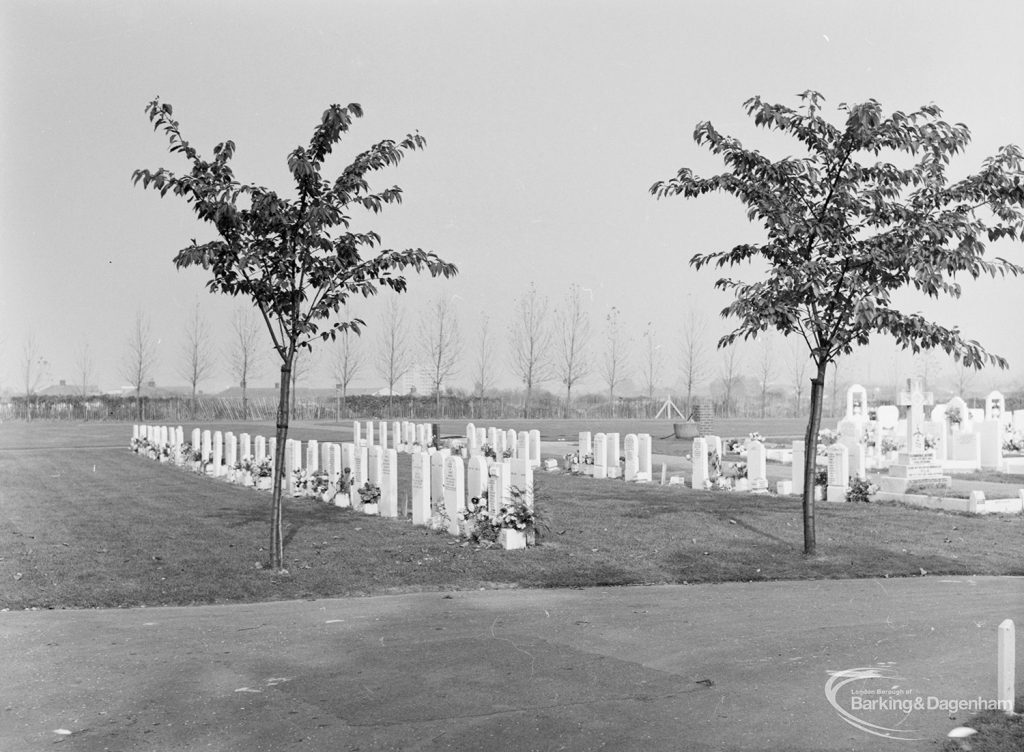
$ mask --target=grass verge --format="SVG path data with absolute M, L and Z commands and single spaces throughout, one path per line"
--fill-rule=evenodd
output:
M 579 587 L 624 584 L 683 583 L 793 579 L 917 576 L 921 574 L 1024 574 L 1018 550 L 1024 523 L 1020 517 L 971 517 L 883 504 L 820 504 L 817 508 L 818 556 L 803 557 L 801 509 L 799 499 L 702 492 L 677 487 L 645 486 L 537 473 L 550 530 L 538 546 L 521 553 L 474 547 L 404 521 L 374 518 L 307 500 L 286 501 L 286 574 L 261 569 L 269 536 L 269 494 L 229 485 L 136 456 L 126 448 L 129 427 L 117 426 L 123 444 L 76 446 L 67 441 L 41 441 L 29 449 L 0 452 L 0 608 L 45 608 L 238 602 L 396 592 L 423 589 L 502 587 Z M 409 467 L 400 462 L 399 498 L 407 496 Z

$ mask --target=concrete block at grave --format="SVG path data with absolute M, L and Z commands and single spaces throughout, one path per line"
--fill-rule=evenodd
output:
M 776 493 L 779 495 L 792 495 L 793 491 L 792 485 L 792 481 L 781 480 L 776 482 Z

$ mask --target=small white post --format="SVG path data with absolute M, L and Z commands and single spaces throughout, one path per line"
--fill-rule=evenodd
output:
M 997 700 L 999 706 L 1008 715 L 1013 715 L 1015 702 L 1015 631 L 1014 622 L 1010 619 L 1005 619 L 999 626 L 997 632 Z

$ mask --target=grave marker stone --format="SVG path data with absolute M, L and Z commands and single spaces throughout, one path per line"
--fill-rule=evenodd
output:
M 237 439 L 233 432 L 227 432 L 225 436 L 225 456 L 227 468 L 233 470 L 238 463 Z
M 691 488 L 703 490 L 709 481 L 708 442 L 705 437 L 699 436 L 693 440 L 691 458 L 693 469 L 693 474 L 691 484 Z
M 593 454 L 592 440 L 592 436 L 591 432 L 587 431 L 585 432 L 579 432 L 578 447 L 581 463 L 585 455 Z
M 488 469 L 487 489 L 488 493 L 488 510 L 492 516 L 496 515 L 501 507 L 509 504 L 511 500 L 510 484 L 510 463 L 506 462 L 491 463 Z
M 849 488 L 849 464 L 847 447 L 842 444 L 837 443 L 830 446 L 827 451 L 827 467 L 828 483 L 826 491 L 827 502 L 846 502 L 846 494 Z
M 381 482 L 382 470 L 383 451 L 380 446 L 375 444 L 367 448 L 367 477 L 370 484 L 380 487 Z
M 530 460 L 534 468 L 535 467 L 539 467 L 541 462 L 541 449 L 540 432 L 536 429 L 531 429 L 529 433 Z
M 433 510 L 444 511 L 443 486 L 445 463 L 445 456 L 437 452 L 435 452 L 429 455 L 430 477 L 430 494 L 431 506 Z
M 466 489 L 467 499 L 477 498 L 481 498 L 487 489 L 488 477 L 488 464 L 485 458 L 481 455 L 477 455 L 469 460 L 467 468 L 467 478 Z
M 253 458 L 256 463 L 262 462 L 266 457 L 266 438 L 261 435 L 257 435 L 254 440 L 254 445 Z
M 411 475 L 412 519 L 414 524 L 426 526 L 430 524 L 432 518 L 430 492 L 430 457 L 424 452 L 416 450 L 411 453 L 412 470 Z
M 381 479 L 380 486 L 381 490 L 380 505 L 380 516 L 393 518 L 398 516 L 398 497 L 397 484 L 398 464 L 397 453 L 394 448 L 380 449 L 381 465 Z
M 447 518 L 447 529 L 450 534 L 456 536 L 460 534 L 461 513 L 465 506 L 465 486 L 464 464 L 461 457 L 451 456 L 444 458 L 443 483 L 443 502 L 445 514 Z
M 639 440 L 637 435 L 631 433 L 625 435 L 624 444 L 624 477 L 625 481 L 630 482 L 636 481 L 639 470 Z
M 768 492 L 768 483 L 766 471 L 766 450 L 764 445 L 761 441 L 755 440 L 748 443 L 747 448 L 747 463 L 749 486 L 751 492 L 761 494 Z
M 653 480 L 652 454 L 652 438 L 650 434 L 644 433 L 638 435 L 638 465 L 637 480 L 641 482 L 649 481 Z
M 319 449 L 319 442 L 316 440 L 308 440 L 306 448 L 305 468 L 310 475 L 319 470 L 319 462 L 320 458 Z
M 212 440 L 212 449 L 211 460 L 213 464 L 213 477 L 219 477 L 222 475 L 224 470 L 223 465 L 223 451 L 224 449 L 222 432 L 218 430 L 213 433 Z
M 594 437 L 593 446 L 594 452 L 593 478 L 607 478 L 607 436 L 603 433 L 597 433 Z
M 239 454 L 242 459 L 253 457 L 252 441 L 249 433 L 242 433 L 239 437 Z
M 510 495 L 518 492 L 519 498 L 523 499 L 529 508 L 533 506 L 533 467 L 532 462 L 521 459 L 512 459 L 509 464 Z
M 620 435 L 617 431 L 606 434 L 606 447 L 607 455 L 606 470 L 608 478 L 618 478 L 622 476 L 620 460 L 621 454 Z
M 792 445 L 791 486 L 792 493 L 798 495 L 802 495 L 804 490 L 805 440 L 793 440 Z

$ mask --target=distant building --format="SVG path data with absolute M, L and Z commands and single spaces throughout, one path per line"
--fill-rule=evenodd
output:
M 69 384 L 64 380 L 60 380 L 58 384 L 49 386 L 34 393 L 38 396 L 80 396 L 84 395 L 89 396 L 95 395 L 100 393 L 99 387 L 95 385 L 86 384 L 83 390 L 83 386 L 79 384 Z

